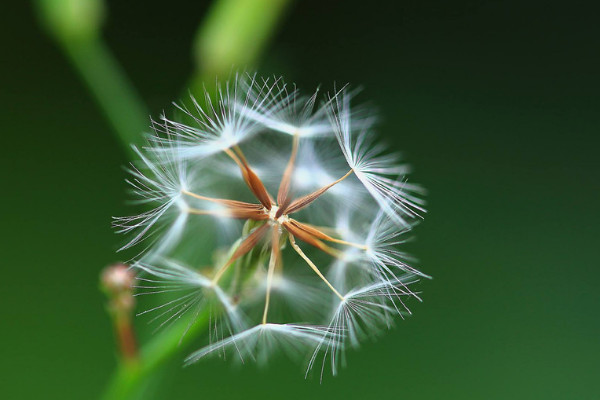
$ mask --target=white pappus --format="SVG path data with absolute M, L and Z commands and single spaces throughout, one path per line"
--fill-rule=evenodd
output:
M 139 276 L 138 294 L 157 295 L 160 302 L 139 314 L 153 315 L 162 327 L 177 319 L 187 318 L 192 325 L 201 313 L 211 312 L 211 321 L 218 319 L 209 344 L 187 357 L 186 365 L 210 355 L 236 354 L 240 360 L 266 361 L 274 353 L 305 357 L 310 371 L 321 354 L 324 362 L 329 357 L 334 374 L 348 344 L 353 347 L 393 325 L 394 317 L 409 313 L 406 302 L 410 297 L 420 300 L 413 288 L 419 277 L 428 277 L 409 264 L 412 260 L 402 248 L 408 234 L 425 212 L 420 187 L 407 181 L 408 168 L 373 136 L 373 119 L 365 107 L 353 112 L 350 103 L 355 94 L 343 88 L 321 101 L 318 89 L 312 96 L 301 96 L 295 87 L 289 88 L 281 78 L 259 79 L 254 75 L 238 74 L 228 83 L 218 86 L 216 101 L 208 93 L 200 102 L 192 97 L 192 107 L 178 106 L 185 119 L 179 121 L 163 118 L 153 125 L 154 132 L 146 149 L 135 149 L 142 162 L 130 169 L 133 193 L 137 201 L 153 208 L 138 215 L 114 219 L 119 232 L 131 235 L 121 251 L 151 238 L 132 263 Z

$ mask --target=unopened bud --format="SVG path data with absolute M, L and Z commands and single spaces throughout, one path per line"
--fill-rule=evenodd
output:
M 108 308 L 113 312 L 122 314 L 131 312 L 135 305 L 133 293 L 134 285 L 136 278 L 134 273 L 127 264 L 117 263 L 107 267 L 101 272 L 100 283 L 101 287 L 109 299 Z
M 135 275 L 128 265 L 124 264 L 115 264 L 107 267 L 103 270 L 101 277 L 101 283 L 104 290 L 113 294 L 131 291 L 135 280 Z
M 133 324 L 131 319 L 135 303 L 133 292 L 134 284 L 136 278 L 135 275 L 128 265 L 120 263 L 108 266 L 102 271 L 100 279 L 100 285 L 108 297 L 107 310 L 112 319 L 121 354 L 124 359 L 129 361 L 137 359 L 138 352 Z

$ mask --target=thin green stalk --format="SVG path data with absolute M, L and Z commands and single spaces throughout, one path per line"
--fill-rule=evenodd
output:
M 101 398 L 103 400 L 130 400 L 145 399 L 149 396 L 142 397 L 153 382 L 152 376 L 165 364 L 186 349 L 195 338 L 200 335 L 208 328 L 211 311 L 208 307 L 189 318 L 183 318 L 162 330 L 143 346 L 139 353 L 139 357 L 135 360 L 128 362 L 123 358 Z M 263 254 L 252 251 L 235 262 L 236 269 L 242 266 L 246 270 L 252 270 L 265 262 Z M 229 259 L 241 243 L 240 239 L 232 245 L 224 259 Z M 245 232 L 251 229 L 253 220 L 248 222 L 244 227 Z M 213 317 L 220 317 L 213 310 Z M 227 274 L 225 279 L 230 279 Z
M 150 377 L 163 365 L 176 355 L 181 353 L 191 342 L 207 328 L 209 316 L 209 311 L 205 310 L 198 315 L 191 326 L 188 319 L 180 320 L 156 334 L 142 348 L 137 362 L 121 362 L 107 386 L 102 398 L 104 400 L 125 400 L 142 398 Z
M 94 98 L 130 157 L 134 155 L 130 145 L 143 143 L 143 133 L 148 126 L 148 112 L 144 103 L 101 37 L 101 29 L 105 14 L 104 0 L 35 0 L 34 5 L 41 23 L 50 36 L 54 38 L 81 77 Z
M 126 150 L 129 156 L 133 156 L 131 144 L 139 145 L 143 143 L 143 133 L 147 128 L 149 124 L 148 120 L 149 114 L 143 102 L 102 40 L 98 38 L 93 38 L 84 42 L 70 41 L 62 44 L 65 52 L 87 85 L 91 93 L 97 102 L 101 110 L 111 125 L 121 144 Z
M 104 2 L 100 0 L 36 0 L 35 4 L 42 23 L 56 40 L 81 76 L 130 157 L 134 156 L 130 146 L 144 142 L 142 134 L 148 125 L 148 113 L 144 104 L 101 37 L 101 27 L 105 14 Z M 197 68 L 190 85 L 191 92 L 198 94 L 203 92 L 203 82 L 207 82 L 209 92 L 216 77 L 223 77 L 236 67 L 242 69 L 253 66 L 271 37 L 290 0 L 218 0 L 213 5 L 196 35 L 193 50 Z M 169 360 L 186 348 L 190 342 L 207 328 L 209 312 L 205 311 L 196 317 L 196 321 L 190 328 L 188 320 L 180 320 L 156 335 L 141 348 L 138 358 L 129 360 L 122 359 L 103 395 L 103 400 L 125 400 L 140 399 L 152 382 L 151 377 Z
M 232 70 L 239 69 L 252 68 L 260 56 L 273 35 L 291 0 L 220 0 L 214 2 L 203 23 L 197 31 L 193 46 L 194 59 L 197 68 L 190 85 L 193 93 L 201 93 L 205 83 L 211 90 L 216 78 L 226 78 Z

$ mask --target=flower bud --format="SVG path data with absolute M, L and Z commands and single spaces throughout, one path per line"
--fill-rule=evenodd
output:
M 124 264 L 115 264 L 107 267 L 103 270 L 101 277 L 101 284 L 103 289 L 108 293 L 113 295 L 125 292 L 131 292 L 135 279 L 135 275 L 128 265 Z

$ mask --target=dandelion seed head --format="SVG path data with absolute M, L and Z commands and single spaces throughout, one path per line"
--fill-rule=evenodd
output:
M 163 328 L 184 317 L 191 325 L 203 311 L 210 310 L 209 344 L 188 356 L 187 365 L 210 355 L 265 362 L 276 352 L 308 360 L 308 371 L 314 367 L 318 356 L 328 360 L 335 374 L 346 350 L 392 326 L 395 317 L 407 314 L 406 300 L 419 297 L 408 287 L 425 275 L 410 265 L 413 261 L 402 248 L 414 226 L 424 211 L 420 188 L 405 178 L 409 168 L 399 162 L 397 156 L 377 141 L 372 129 L 374 118 L 367 108 L 350 106 L 357 92 L 344 88 L 324 97 L 319 89 L 307 96 L 279 78 L 260 78 L 255 75 L 237 74 L 228 82 L 218 85 L 216 97 L 207 96 L 176 105 L 179 116 L 162 116 L 152 123 L 153 133 L 146 148 L 136 150 L 141 161 L 131 167 L 128 181 L 138 204 L 150 208 L 137 215 L 115 218 L 116 231 L 130 235 L 121 250 L 142 246 L 133 267 L 138 273 L 137 296 L 152 295 L 159 301 L 141 313 Z

